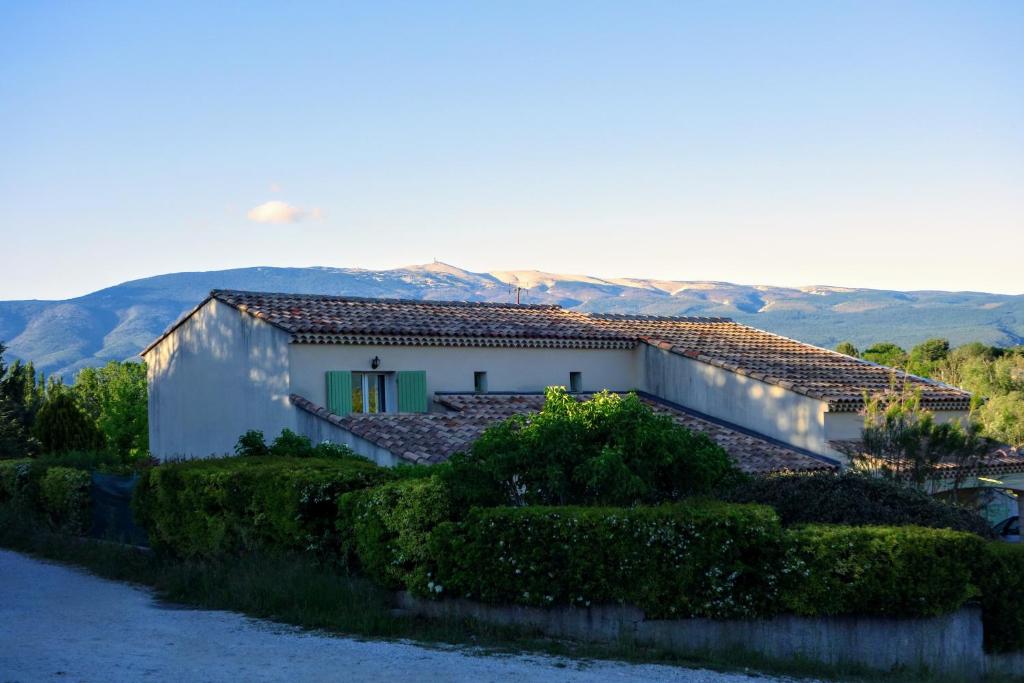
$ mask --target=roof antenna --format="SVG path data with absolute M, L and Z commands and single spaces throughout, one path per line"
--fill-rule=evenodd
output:
M 521 293 L 528 293 L 528 289 L 515 285 L 517 286 L 510 286 L 510 295 L 513 288 L 515 292 L 515 302 L 518 306 L 521 302 Z

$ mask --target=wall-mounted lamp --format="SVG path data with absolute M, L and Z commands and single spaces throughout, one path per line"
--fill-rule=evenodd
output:
M 371 361 L 371 367 L 372 369 L 376 369 L 380 367 L 381 362 L 379 357 L 375 356 Z

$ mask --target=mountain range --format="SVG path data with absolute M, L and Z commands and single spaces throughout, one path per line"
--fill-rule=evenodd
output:
M 10 357 L 34 361 L 38 369 L 70 379 L 78 369 L 112 360 L 135 359 L 141 349 L 215 288 L 437 300 L 514 302 L 518 287 L 522 303 L 552 303 L 580 311 L 660 315 L 719 316 L 829 348 L 846 339 L 861 348 L 881 340 L 909 347 L 931 337 L 946 337 L 954 345 L 975 341 L 1004 346 L 1024 344 L 1024 296 L 968 292 L 916 291 L 908 292 L 822 286 L 793 288 L 706 281 L 683 281 L 630 278 L 612 279 L 531 271 L 472 272 L 441 262 L 387 270 L 322 267 L 296 268 L 256 267 L 216 271 L 174 273 L 134 280 L 71 299 L 56 301 L 36 300 L 0 301 L 0 340 L 6 343 Z

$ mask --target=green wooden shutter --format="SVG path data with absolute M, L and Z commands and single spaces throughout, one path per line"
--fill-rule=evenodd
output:
M 337 415 L 344 416 L 352 413 L 352 373 L 348 371 L 327 371 L 326 376 L 326 383 L 327 407 L 330 412 Z
M 400 371 L 396 373 L 399 412 L 427 412 L 427 398 L 426 371 Z

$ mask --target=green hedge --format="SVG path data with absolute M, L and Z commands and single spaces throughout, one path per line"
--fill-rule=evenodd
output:
M 340 494 L 386 482 L 395 476 L 389 471 L 359 457 L 305 458 L 270 457 L 221 458 L 169 463 L 144 472 L 133 499 L 136 518 L 147 530 L 152 545 L 185 557 L 212 556 L 261 548 L 265 550 L 309 550 L 328 555 L 336 554 L 338 541 L 335 531 L 338 498 Z
M 16 460 L 0 460 L 0 504 L 16 503 L 23 502 L 28 496 L 31 483 L 32 459 L 18 459 Z
M 785 574 L 796 570 L 786 558 L 784 538 L 776 514 L 767 507 L 707 501 L 634 508 L 544 507 L 474 509 L 463 522 L 440 525 L 431 536 L 431 551 L 437 568 L 426 587 L 427 592 L 465 597 L 492 603 L 512 603 L 544 607 L 554 605 L 585 606 L 612 603 L 635 604 L 657 619 L 696 616 L 720 618 L 762 616 L 777 612 Z
M 86 534 L 91 526 L 91 502 L 90 493 L 91 477 L 88 471 L 66 467 L 51 467 L 46 470 L 39 483 L 39 506 L 49 522 L 53 527 L 72 534 Z
M 54 527 L 71 534 L 82 534 L 87 532 L 91 523 L 90 474 L 86 471 L 70 467 L 50 466 L 39 460 L 23 459 L 0 461 L 0 504 L 14 505 L 29 514 L 43 518 Z
M 369 577 L 390 588 L 406 587 L 419 593 L 426 584 L 432 564 L 429 552 L 429 536 L 436 526 L 452 518 L 453 509 L 448 487 L 439 477 L 413 477 L 343 495 L 339 502 L 338 530 L 341 537 L 348 540 L 349 554 Z
M 913 525 L 973 532 L 988 539 L 994 536 L 989 523 L 975 512 L 943 502 L 925 493 L 884 479 L 854 472 L 840 474 L 826 473 L 804 474 L 777 474 L 754 478 L 738 484 L 725 492 L 723 497 L 733 502 L 766 504 L 777 511 L 784 525 L 807 524 L 880 525 L 891 526 Z
M 851 527 L 811 525 L 790 530 L 789 535 L 794 553 L 803 566 L 800 579 L 785 591 L 783 602 L 787 611 L 806 616 L 853 614 L 907 617 L 918 616 L 933 616 L 954 611 L 977 594 L 972 571 L 987 542 L 970 533 L 914 527 Z
M 1024 545 L 993 542 L 986 545 L 985 551 L 976 564 L 976 581 L 982 592 L 982 600 L 985 646 L 988 652 L 1012 652 L 1024 650 Z

